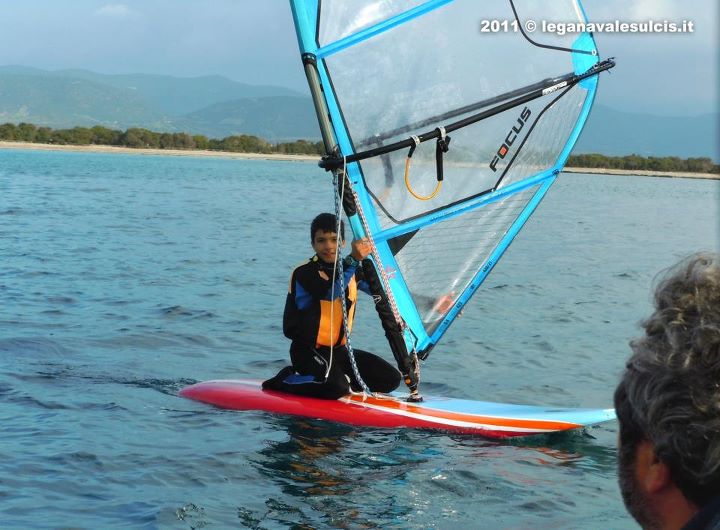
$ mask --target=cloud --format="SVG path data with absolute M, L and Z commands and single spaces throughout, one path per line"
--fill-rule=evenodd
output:
M 131 9 L 127 5 L 123 4 L 108 4 L 94 11 L 94 15 L 98 16 L 109 17 L 126 17 L 132 14 Z
M 631 20 L 643 20 L 649 18 L 655 18 L 678 19 L 687 18 L 687 15 L 693 11 L 688 9 L 687 5 L 684 6 L 675 1 L 669 0 L 640 0 L 634 2 L 629 6 L 628 15 Z
M 671 20 L 677 20 L 690 19 L 696 12 L 701 12 L 702 8 L 675 0 L 635 0 L 631 2 L 624 0 L 607 0 L 603 2 L 593 0 L 583 2 L 591 10 L 588 14 L 592 20 L 602 21 L 619 19 L 624 22 L 639 21 L 644 21 L 649 19 L 660 20 L 666 19 Z M 717 0 L 709 2 L 705 2 L 708 6 Z

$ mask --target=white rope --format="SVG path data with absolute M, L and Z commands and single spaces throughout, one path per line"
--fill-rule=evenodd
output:
M 382 284 L 391 308 L 395 320 L 404 339 L 407 326 L 401 316 L 391 288 L 389 278 L 381 260 L 367 221 L 360 206 L 359 198 L 355 190 L 351 188 L 356 206 L 357 213 L 362 223 L 364 231 L 371 245 L 371 252 L 376 264 Z M 419 380 L 419 362 L 417 355 L 416 348 L 413 346 L 412 353 L 415 365 L 415 375 Z
M 338 239 L 338 244 L 336 248 L 335 262 L 333 270 L 332 285 L 333 290 L 331 294 L 333 302 L 331 304 L 331 340 L 334 335 L 332 327 L 334 320 L 333 313 L 335 296 L 334 289 L 336 274 L 339 269 L 341 307 L 343 312 L 343 324 L 346 340 L 346 346 L 355 378 L 363 390 L 363 393 L 372 395 L 372 393 L 362 378 L 359 371 L 350 340 L 350 329 L 349 331 L 347 308 L 345 302 L 345 297 L 344 270 L 342 262 L 339 258 L 340 239 Z M 342 185 L 338 185 L 338 172 L 333 172 L 333 180 L 335 196 L 336 234 L 341 239 L 341 202 L 345 189 L 345 182 L 346 158 L 343 157 Z M 330 364 L 326 373 L 326 381 L 329 373 L 332 361 L 334 341 L 331 343 L 330 358 Z
M 406 326 L 404 321 L 401 316 L 392 292 L 387 274 L 385 268 L 382 263 L 368 224 L 360 207 L 359 198 L 355 190 L 352 190 L 357 210 L 358 215 L 361 220 L 365 234 L 371 245 L 371 252 L 376 264 L 381 280 L 395 319 L 401 331 L 404 332 Z

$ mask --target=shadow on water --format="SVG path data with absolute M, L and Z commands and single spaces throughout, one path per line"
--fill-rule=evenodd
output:
M 534 449 L 560 463 L 565 462 L 591 462 L 598 470 L 614 470 L 616 463 L 616 450 L 614 444 L 610 446 L 600 442 L 591 432 L 595 429 L 606 429 L 603 425 L 594 428 L 574 430 L 518 439 L 509 441 L 507 445 L 529 449 Z
M 136 379 L 132 378 L 124 379 L 120 378 L 116 379 L 112 378 L 107 382 L 140 388 L 154 390 L 166 395 L 176 396 L 182 388 L 199 382 L 194 379 L 183 378 L 175 379 L 168 379 L 146 378 Z

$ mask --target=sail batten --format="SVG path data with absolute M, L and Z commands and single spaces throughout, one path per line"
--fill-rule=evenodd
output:
M 319 58 L 323 58 L 328 57 L 343 50 L 381 34 L 439 7 L 453 1 L 451 0 L 429 0 L 412 9 L 398 14 L 391 18 L 381 21 L 352 34 L 318 48 L 315 55 Z
M 374 262 L 382 277 L 384 289 L 398 309 L 408 349 L 424 354 L 430 351 L 489 274 L 557 178 L 589 114 L 597 88 L 598 74 L 614 66 L 613 60 L 600 60 L 592 35 L 526 35 L 524 31 L 480 32 L 480 20 L 514 20 L 519 28 L 526 20 L 587 21 L 578 0 L 403 0 L 291 0 L 301 53 L 318 86 L 310 85 L 325 138 L 335 139 L 322 163 L 325 168 L 346 175 L 353 192 L 354 206 L 348 213 L 354 236 L 372 236 Z
M 409 233 L 415 232 L 423 227 L 466 214 L 480 207 L 499 201 L 508 196 L 529 188 L 535 187 L 540 183 L 555 176 L 555 170 L 548 170 L 531 179 L 527 179 L 504 188 L 484 194 L 475 198 L 450 207 L 445 208 L 440 212 L 417 218 L 378 232 L 374 236 L 376 240 L 385 241 L 396 238 Z

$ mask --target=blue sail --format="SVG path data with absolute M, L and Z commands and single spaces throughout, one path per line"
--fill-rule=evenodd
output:
M 542 22 L 587 22 L 582 6 L 576 0 L 321 0 L 290 0 L 301 54 L 311 88 L 328 156 L 321 165 L 346 175 L 357 207 L 349 217 L 355 237 L 371 236 L 374 247 L 373 258 L 398 319 L 402 321 L 408 350 L 423 357 L 431 350 L 488 275 L 557 178 L 588 117 L 597 88 L 598 74 L 614 65 L 611 60 L 600 61 L 592 35 L 586 33 L 557 35 L 530 31 Z

